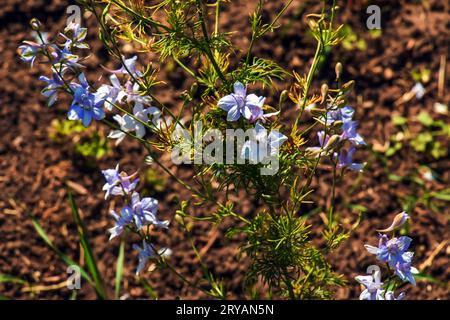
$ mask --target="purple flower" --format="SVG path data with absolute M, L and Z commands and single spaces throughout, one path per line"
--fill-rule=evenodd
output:
M 103 84 L 98 88 L 97 93 L 98 95 L 103 97 L 103 99 L 108 101 L 109 102 L 105 106 L 110 112 L 113 108 L 112 104 L 114 104 L 118 101 L 121 102 L 122 98 L 126 94 L 118 78 L 115 74 L 112 74 L 109 79 L 112 85 Z
M 74 22 L 72 22 L 65 28 L 64 33 L 61 33 L 61 37 L 62 35 L 67 41 L 65 45 L 66 48 L 70 48 L 75 47 L 83 49 L 89 49 L 89 45 L 82 41 L 86 40 L 85 39 L 87 34 L 87 28 L 81 28 L 80 25 Z M 67 35 L 70 34 L 70 36 Z
M 150 197 L 140 199 L 140 195 L 135 191 L 132 195 L 131 206 L 133 213 L 136 226 L 139 229 L 151 224 L 157 227 L 168 229 L 169 221 L 159 221 L 156 217 L 158 206 L 158 201 Z
M 133 220 L 133 211 L 130 207 L 126 206 L 126 207 L 122 208 L 120 217 L 115 211 L 111 210 L 111 214 L 114 218 L 116 221 L 116 225 L 112 228 L 108 230 L 111 234 L 109 241 L 110 240 L 120 235 L 123 231 L 126 226 L 130 224 Z
M 365 276 L 358 276 L 354 278 L 365 287 L 365 288 L 360 295 L 359 300 L 383 300 L 382 293 L 383 295 L 382 285 L 384 284 L 380 281 L 381 277 L 381 272 L 378 270 L 371 275 Z
M 172 251 L 170 249 L 164 248 L 160 250 L 159 250 L 157 254 L 154 249 L 144 240 L 143 242 L 143 246 L 142 248 L 135 244 L 133 247 L 135 250 L 139 251 L 139 261 L 136 272 L 137 276 L 144 269 L 148 261 L 151 259 L 157 258 L 159 256 L 163 257 L 167 257 L 171 255 Z
M 134 57 L 127 59 L 121 58 L 124 59 L 122 67 L 116 70 L 107 70 L 112 73 L 117 74 L 122 74 L 126 75 L 129 74 L 135 77 L 141 77 L 142 73 L 141 72 L 137 70 L 136 64 L 138 56 L 134 56 Z
M 79 57 L 71 52 L 66 46 L 62 49 L 55 45 L 52 45 L 53 50 L 51 54 L 53 58 L 54 69 L 64 74 L 67 69 L 70 68 L 73 70 L 76 70 L 84 67 L 78 63 Z
M 48 83 L 47 87 L 43 89 L 41 93 L 46 97 L 48 98 L 47 106 L 51 106 L 56 102 L 57 98 L 57 91 L 64 87 L 64 82 L 62 78 L 55 72 L 53 72 L 53 74 L 52 78 L 48 78 L 44 76 L 39 77 L 39 81 L 40 80 Z
M 276 114 L 264 115 L 263 110 L 263 106 L 265 101 L 265 97 L 259 97 L 254 94 L 247 95 L 246 91 L 246 87 L 240 82 L 236 82 L 234 85 L 234 93 L 228 95 L 220 99 L 217 106 L 227 112 L 227 121 L 237 121 L 242 114 L 246 120 L 254 122 L 259 119 L 263 120 L 267 117 Z
M 69 120 L 81 120 L 85 127 L 89 126 L 93 119 L 98 120 L 104 119 L 105 115 L 103 108 L 105 101 L 98 96 L 90 92 L 90 88 L 83 73 L 79 77 L 80 84 L 74 84 L 75 90 L 74 99 L 70 108 L 68 115 Z
M 418 274 L 419 272 L 417 268 L 411 266 L 411 265 L 413 254 L 412 252 L 407 252 L 403 255 L 407 257 L 404 257 L 406 261 L 402 262 L 399 261 L 395 266 L 395 272 L 398 277 L 404 281 L 410 282 L 413 286 L 416 286 L 416 282 L 414 277 L 413 274 Z
M 354 114 L 354 109 L 349 106 L 346 106 L 342 108 L 338 108 L 337 110 L 332 110 L 327 112 L 326 121 L 327 124 L 331 124 L 335 122 L 336 121 L 341 121 L 343 122 L 348 121 L 352 119 Z
M 279 132 L 274 130 L 269 133 L 266 128 L 265 128 L 258 122 L 255 126 L 254 133 L 254 137 L 249 140 L 245 142 L 242 148 L 240 156 L 243 159 L 248 159 L 252 164 L 256 164 L 264 161 L 268 157 L 277 156 L 280 148 L 284 142 L 288 140 L 288 138 Z
M 404 236 L 397 238 L 393 238 L 389 240 L 386 235 L 381 235 L 380 238 L 378 247 L 367 245 L 364 246 L 370 254 L 375 254 L 380 261 L 389 263 L 390 267 L 395 267 L 399 263 L 403 263 L 411 260 L 411 252 L 406 252 L 408 249 L 412 240 L 410 237 Z
M 343 149 L 341 150 L 338 158 L 338 162 L 337 166 L 338 168 L 342 168 L 346 167 L 351 170 L 353 171 L 357 171 L 362 172 L 365 165 L 365 164 L 358 163 L 354 163 L 353 160 L 353 155 L 356 150 L 353 146 L 348 149 L 349 150 Z
M 361 135 L 359 135 L 356 131 L 358 125 L 358 121 L 347 120 L 343 122 L 343 127 L 342 125 L 343 132 L 341 136 L 342 140 L 348 140 L 354 144 L 355 145 L 364 145 L 366 144 L 364 140 Z
M 37 56 L 41 50 L 43 46 L 44 45 L 33 42 L 29 41 L 25 41 L 23 42 L 24 44 L 20 46 L 19 45 L 18 51 L 19 49 L 19 54 L 22 60 L 30 64 L 32 68 Z
M 392 291 L 387 291 L 384 295 L 384 300 L 403 300 L 405 298 L 405 294 L 404 292 L 400 293 L 397 297 L 394 296 L 394 292 Z
M 102 190 L 107 192 L 105 194 L 105 200 L 111 195 L 123 195 L 130 194 L 135 188 L 139 182 L 138 178 L 134 179 L 137 173 L 133 174 L 134 175 L 127 176 L 125 172 L 119 173 L 119 163 L 115 169 L 111 169 L 103 170 L 102 172 L 106 180 L 106 184 L 104 185 Z

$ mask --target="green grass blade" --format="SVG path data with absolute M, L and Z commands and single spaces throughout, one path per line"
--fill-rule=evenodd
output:
M 140 278 L 140 283 L 147 292 L 149 296 L 150 299 L 157 300 L 158 298 L 158 296 L 156 292 L 153 288 L 148 282 L 148 281 L 142 278 Z
M 20 284 L 24 285 L 28 283 L 24 280 L 17 277 L 12 276 L 3 274 L 0 274 L 0 283 L 11 283 Z
M 124 254 L 125 245 L 125 241 L 122 240 L 120 244 L 119 253 L 116 266 L 115 287 L 115 299 L 119 299 L 120 294 L 121 284 L 123 277 Z
M 99 271 L 97 265 L 90 243 L 87 237 L 87 234 L 85 226 L 79 214 L 78 209 L 71 193 L 69 191 L 68 196 L 73 218 L 77 224 L 77 228 L 81 243 L 84 250 L 85 261 L 89 272 L 93 279 L 95 284 L 95 288 L 98 298 L 102 299 L 106 299 L 106 293 L 104 289 L 103 280 Z
M 32 219 L 32 223 L 39 236 L 42 238 L 49 248 L 53 250 L 59 257 L 62 261 L 63 261 L 69 266 L 73 265 L 79 268 L 81 276 L 91 285 L 93 286 L 94 284 L 91 278 L 87 272 L 77 263 L 68 257 L 57 248 L 55 246 L 49 238 L 46 232 L 45 231 L 38 222 L 34 219 Z

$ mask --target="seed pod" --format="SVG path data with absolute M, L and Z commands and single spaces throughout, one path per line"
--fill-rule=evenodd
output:
M 344 93 L 348 93 L 352 91 L 355 85 L 355 81 L 353 80 L 352 80 L 348 82 L 343 85 L 342 88 Z
M 280 96 L 279 103 L 280 106 L 284 104 L 286 101 L 288 97 L 289 92 L 286 90 L 282 91 L 282 92 Z
M 329 87 L 326 83 L 324 83 L 321 88 L 321 97 L 322 95 L 321 104 L 323 104 L 326 100 L 328 94 L 329 88 Z
M 339 79 L 340 79 L 343 71 L 343 65 L 339 62 L 338 62 L 335 67 L 336 78 Z

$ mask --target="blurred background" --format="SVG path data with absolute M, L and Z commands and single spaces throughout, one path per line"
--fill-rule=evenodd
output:
M 314 86 L 318 92 L 321 82 L 334 80 L 334 65 L 340 61 L 344 66 L 344 79 L 357 81 L 351 103 L 368 147 L 358 153 L 359 160 L 367 162 L 365 173 L 350 173 L 338 188 L 337 208 L 344 226 L 349 227 L 362 215 L 360 225 L 338 251 L 329 256 L 329 261 L 349 284 L 336 292 L 337 299 L 357 299 L 361 290 L 353 278 L 377 261 L 364 248 L 364 243 L 377 244 L 376 230 L 389 225 L 394 215 L 403 210 L 411 214 L 411 222 L 407 230 L 415 253 L 415 265 L 422 273 L 416 288 L 404 287 L 408 299 L 448 299 L 450 270 L 449 224 L 450 178 L 448 149 L 450 133 L 448 84 L 450 27 L 449 2 L 444 0 L 388 1 L 354 1 L 341 1 L 337 19 L 343 24 L 347 37 L 339 47 L 334 48 L 321 63 Z M 74 2 L 61 0 L 3 0 L 0 9 L 0 274 L 16 277 L 16 281 L 0 281 L 0 296 L 15 299 L 67 299 L 75 296 L 66 287 L 66 266 L 44 243 L 31 225 L 31 216 L 38 220 L 60 250 L 80 263 L 83 259 L 67 199 L 67 186 L 71 189 L 87 227 L 94 251 L 108 287 L 113 288 L 119 242 L 108 243 L 107 229 L 112 226 L 108 203 L 104 201 L 102 169 L 113 167 L 117 162 L 127 173 L 139 169 L 143 192 L 160 200 L 160 213 L 163 218 L 172 220 L 181 200 L 190 196 L 155 167 L 143 165 L 146 155 L 136 142 L 126 141 L 116 148 L 107 138 L 108 129 L 98 125 L 85 129 L 79 124 L 64 120 L 70 100 L 63 99 L 49 110 L 40 91 L 44 84 L 37 79 L 40 74 L 48 75 L 48 66 L 38 64 L 33 69 L 19 60 L 16 50 L 21 42 L 32 37 L 28 21 L 36 16 L 52 37 L 64 28 L 68 16 L 65 9 Z M 288 70 L 302 74 L 307 72 L 314 55 L 314 42 L 306 33 L 306 14 L 321 11 L 319 1 L 294 1 L 294 3 L 281 20 L 277 31 L 264 37 L 255 46 L 254 55 L 272 59 Z M 208 224 L 196 223 L 193 230 L 202 254 L 212 272 L 225 280 L 230 298 L 245 298 L 241 285 L 247 263 L 245 257 L 238 261 L 239 238 L 225 239 L 226 224 L 216 228 Z M 134 275 L 137 258 L 130 241 L 126 244 L 123 298 L 206 298 L 203 294 L 187 287 L 165 270 L 158 270 L 144 274 L 150 291 L 143 288 L 142 281 Z M 246 48 L 250 34 L 248 16 L 257 1 L 231 1 L 224 8 L 220 27 L 228 31 L 239 30 L 231 36 L 236 48 Z M 173 220 L 170 230 L 159 241 L 173 249 L 172 263 L 190 279 L 198 279 L 202 273 L 184 236 Z M 166 82 L 154 93 L 161 101 L 175 108 L 180 104 L 179 94 L 192 84 L 177 65 L 169 60 L 160 65 L 156 59 L 153 64 L 160 68 L 159 78 Z M 87 73 L 93 81 L 99 78 L 100 64 L 115 68 L 97 37 L 98 31 L 94 17 L 85 14 L 82 25 L 87 27 L 93 55 L 87 62 Z M 331 173 L 323 169 L 313 183 L 317 191 L 308 212 L 314 233 L 319 232 L 327 197 L 331 187 Z M 376 3 L 381 9 L 381 30 L 368 30 L 366 7 Z M 264 17 L 268 22 L 282 8 L 284 0 L 271 0 L 264 5 Z M 236 196 L 242 212 L 250 217 L 259 206 L 250 199 Z M 76 294 L 76 299 L 94 299 L 96 294 L 86 284 Z M 189 168 L 172 166 L 168 156 L 166 161 L 180 177 L 190 178 Z M 292 102 L 283 122 L 288 123 L 297 110 Z M 123 44 L 124 55 L 133 55 L 133 44 Z M 144 64 L 155 58 L 150 54 L 140 54 L 140 61 Z M 289 87 L 293 79 L 275 85 L 280 91 Z M 312 135 L 309 145 L 316 145 L 316 138 Z

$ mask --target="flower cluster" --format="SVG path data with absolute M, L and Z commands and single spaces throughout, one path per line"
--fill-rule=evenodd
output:
M 322 156 L 332 154 L 335 159 L 337 159 L 337 168 L 347 168 L 354 171 L 362 171 L 365 164 L 353 162 L 353 155 L 356 150 L 356 146 L 365 145 L 365 142 L 361 135 L 357 133 L 358 122 L 353 120 L 354 109 L 349 106 L 344 107 L 331 110 L 321 119 L 327 126 L 332 125 L 339 126 L 342 131 L 340 134 L 331 134 L 324 131 L 318 131 L 319 145 L 318 147 L 307 148 L 309 151 L 318 156 Z M 347 141 L 350 142 L 350 146 L 346 148 L 343 147 Z M 339 153 L 334 151 L 337 145 L 340 145 Z
M 139 181 L 136 174 L 128 175 L 124 172 L 119 172 L 119 164 L 116 168 L 104 170 L 102 172 L 105 178 L 106 182 L 103 188 L 105 192 L 105 200 L 111 195 L 118 196 L 125 196 L 127 204 L 120 210 L 120 214 L 113 210 L 110 212 L 115 221 L 115 226 L 109 230 L 110 234 L 110 240 L 122 234 L 127 228 L 139 234 L 147 232 L 145 227 L 152 226 L 159 228 L 168 229 L 169 221 L 162 221 L 157 219 L 158 200 L 148 197 L 142 198 L 135 189 Z M 134 246 L 139 252 L 139 263 L 136 273 L 139 274 L 143 269 L 148 261 L 151 259 L 170 255 L 171 250 L 164 248 L 156 252 L 151 244 L 147 243 L 144 235 L 143 244 L 143 249 L 136 245 Z
M 133 133 L 140 138 L 145 137 L 147 127 L 158 129 L 161 125 L 161 112 L 158 108 L 150 106 L 152 99 L 148 96 L 141 94 L 139 80 L 143 75 L 136 66 L 137 56 L 127 59 L 123 59 L 123 66 L 116 70 L 105 69 L 111 73 L 110 84 L 102 84 L 95 90 L 89 84 L 83 71 L 82 58 L 73 52 L 77 49 L 88 49 L 89 45 L 84 42 L 87 32 L 87 28 L 81 28 L 78 24 L 70 23 L 60 35 L 65 41 L 63 45 L 48 42 L 41 32 L 37 32 L 39 43 L 26 41 L 18 48 L 22 60 L 33 65 L 37 58 L 41 56 L 47 58 L 46 62 L 52 65 L 52 77 L 40 76 L 40 80 L 46 82 L 47 86 L 42 90 L 42 94 L 46 97 L 48 106 L 52 106 L 57 101 L 59 92 L 69 93 L 74 97 L 67 115 L 69 120 L 80 120 L 85 127 L 89 126 L 93 119 L 98 121 L 105 118 L 105 109 L 111 111 L 116 104 L 122 106 L 129 107 L 133 110 L 122 115 L 116 114 L 113 119 L 118 123 L 118 129 L 112 131 L 109 137 L 117 140 L 117 144 L 121 142 L 127 133 Z M 123 86 L 119 76 L 128 76 Z
M 256 122 L 254 129 L 254 136 L 243 145 L 240 154 L 240 158 L 248 160 L 253 164 L 261 163 L 267 158 L 277 156 L 280 148 L 284 142 L 288 140 L 286 136 L 276 131 L 272 131 L 268 133 L 267 129 L 262 125 L 268 118 L 279 114 L 279 112 L 264 114 L 263 108 L 266 98 L 253 94 L 247 95 L 247 87 L 237 81 L 234 85 L 234 93 L 228 95 L 220 99 L 217 106 L 227 112 L 227 121 L 237 121 L 242 116 L 251 123 Z
M 390 240 L 386 234 L 381 234 L 378 247 L 368 245 L 364 245 L 368 252 L 375 255 L 379 261 L 384 263 L 388 266 L 389 270 L 394 272 L 402 281 L 406 281 L 415 286 L 416 282 L 413 274 L 417 274 L 419 272 L 416 268 L 412 267 L 412 260 L 414 253 L 408 250 L 412 239 L 406 236 L 397 237 L 393 236 Z M 393 292 L 383 290 L 383 283 L 380 282 L 380 273 L 375 272 L 372 276 L 360 276 L 356 277 L 357 281 L 366 287 L 359 298 L 363 300 L 398 300 L 404 297 L 403 293 L 396 299 L 394 297 Z M 409 215 L 405 212 L 400 212 L 394 219 L 393 223 L 387 229 L 377 231 L 381 232 L 393 232 L 404 224 L 409 219 Z

